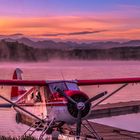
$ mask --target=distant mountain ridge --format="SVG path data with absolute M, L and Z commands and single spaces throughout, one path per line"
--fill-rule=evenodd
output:
M 75 48 L 80 49 L 106 49 L 120 47 L 130 47 L 134 46 L 132 47 L 140 46 L 140 40 L 132 40 L 124 42 L 107 41 L 96 42 L 88 43 L 80 43 L 68 41 L 69 42 L 56 42 L 52 40 L 35 41 L 34 41 L 30 39 L 25 37 L 20 37 L 22 38 L 14 39 L 9 38 L 3 39 L 9 42 L 13 42 L 18 41 L 16 42 L 22 43 L 28 46 L 36 48 L 40 48 L 57 49 L 77 49 Z

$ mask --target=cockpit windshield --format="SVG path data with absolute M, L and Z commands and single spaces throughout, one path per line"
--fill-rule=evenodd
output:
M 66 84 L 69 90 L 79 90 L 79 88 L 76 83 L 72 82 L 67 82 L 64 84 Z
M 67 90 L 79 90 L 79 88 L 75 82 L 63 81 L 59 81 L 61 82 L 57 82 L 49 83 L 49 87 L 51 92 L 54 93 L 56 92 L 55 87 L 59 88 L 64 91 Z

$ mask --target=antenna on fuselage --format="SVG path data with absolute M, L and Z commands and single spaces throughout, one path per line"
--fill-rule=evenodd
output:
M 62 79 L 65 80 L 64 76 L 62 71 L 60 71 L 61 73 Z

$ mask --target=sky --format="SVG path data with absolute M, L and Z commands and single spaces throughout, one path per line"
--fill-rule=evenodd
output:
M 66 40 L 88 41 L 109 40 L 134 40 L 140 39 L 140 0 L 0 0 L 0 34 L 5 36 L 10 35 L 24 35 L 33 38 L 43 39 Z

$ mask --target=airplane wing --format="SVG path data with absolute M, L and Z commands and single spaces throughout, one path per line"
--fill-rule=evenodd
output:
M 15 86 L 13 85 L 18 86 L 20 85 L 23 86 L 21 85 L 26 86 L 46 86 L 47 85 L 47 81 L 43 80 L 0 80 L 0 85 L 1 85 L 5 86 L 3 85 L 10 86 Z
M 120 78 L 106 79 L 102 79 L 86 80 L 76 80 L 77 84 L 80 86 L 96 85 L 100 85 L 113 84 L 131 83 L 139 83 L 140 81 L 140 77 L 136 77 L 134 78 Z M 1 85 L 5 86 L 3 85 L 11 86 L 15 85 L 16 86 L 20 85 L 29 86 L 46 86 L 50 81 L 49 82 L 46 80 L 0 80 L 0 85 Z M 58 81 L 57 79 L 56 81 Z
M 87 80 L 77 80 L 77 84 L 80 86 L 96 85 L 102 85 L 111 84 L 115 84 L 130 83 L 139 83 L 140 81 L 140 77 L 137 77 L 133 78 L 121 78 L 107 79 L 101 79 Z

